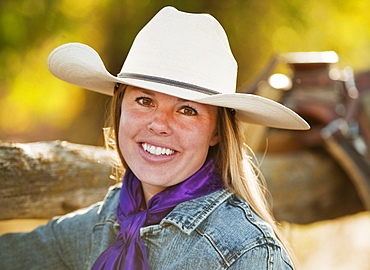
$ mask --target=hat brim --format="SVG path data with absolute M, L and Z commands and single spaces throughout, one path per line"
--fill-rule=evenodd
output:
M 292 110 L 279 103 L 257 95 L 236 93 L 232 94 L 218 94 L 212 95 L 193 89 L 185 88 L 181 86 L 134 78 L 121 78 L 114 76 L 107 71 L 98 53 L 93 49 L 86 45 L 78 43 L 69 43 L 58 47 L 49 55 L 48 62 L 48 67 L 51 73 L 58 78 L 72 84 L 94 91 L 108 95 L 113 95 L 113 90 L 116 83 L 120 83 L 134 86 L 155 91 L 200 103 L 224 107 L 231 108 L 236 110 L 236 116 L 240 121 L 277 128 L 297 130 L 306 130 L 310 128 L 307 122 Z

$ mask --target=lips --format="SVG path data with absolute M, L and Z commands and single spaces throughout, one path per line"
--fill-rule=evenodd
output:
M 166 155 L 171 155 L 175 153 L 175 150 L 174 150 L 167 148 L 157 147 L 146 143 L 142 143 L 142 148 L 146 151 L 152 154 L 157 156 Z

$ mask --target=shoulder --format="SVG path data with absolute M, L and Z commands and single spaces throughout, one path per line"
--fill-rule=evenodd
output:
M 92 223 L 93 222 L 105 221 L 110 219 L 115 220 L 115 214 L 116 208 L 118 204 L 121 185 L 115 185 L 110 187 L 106 195 L 102 201 L 96 203 L 89 206 L 85 208 L 79 209 L 68 214 L 54 218 L 56 220 L 58 220 L 58 223 L 62 223 L 65 221 L 74 220 L 78 221 L 79 219 L 83 219 L 87 224 L 90 219 Z
M 89 243 L 85 240 L 90 238 L 95 234 L 98 227 L 109 225 L 111 228 L 116 222 L 116 210 L 119 200 L 120 188 L 119 184 L 114 186 L 110 187 L 104 199 L 88 207 L 80 209 L 62 216 L 53 218 L 47 225 L 52 229 L 60 243 L 68 242 L 68 246 L 72 243 L 82 244 L 80 242 Z
M 275 240 L 275 235 L 270 225 L 256 214 L 250 207 L 249 203 L 232 193 L 219 207 L 215 208 L 209 216 L 200 224 L 199 228 L 209 228 L 215 226 L 219 227 L 229 235 L 241 238 L 242 239 L 255 241 L 257 239 L 262 239 L 267 242 Z M 237 230 L 238 234 L 234 234 Z M 243 235 L 243 237 L 239 236 Z
M 196 229 L 210 234 L 216 227 L 219 234 L 214 234 L 214 236 L 219 241 L 220 245 L 224 245 L 229 248 L 233 247 L 236 250 L 244 249 L 245 250 L 251 249 L 257 246 L 266 245 L 264 244 L 272 245 L 279 244 L 271 227 L 267 222 L 262 219 L 254 212 L 246 201 L 237 196 L 226 191 L 230 196 L 225 200 L 208 215 L 204 219 Z
M 233 193 L 228 199 L 223 202 L 220 206 L 212 212 L 212 214 L 199 225 L 198 230 L 202 231 L 206 234 L 212 234 L 219 246 L 220 250 L 226 250 L 230 256 L 229 264 L 238 269 L 244 268 L 242 266 L 255 265 L 256 269 L 263 269 L 264 266 L 269 269 L 293 269 L 292 264 L 288 255 L 281 243 L 277 238 L 270 224 L 258 216 L 251 208 L 250 204 Z
M 248 232 L 248 237 L 252 238 L 256 237 L 267 238 L 273 237 L 274 233 L 268 223 L 263 220 L 257 215 L 254 213 L 247 202 L 234 194 L 226 190 L 221 190 L 211 194 L 195 199 L 179 204 L 163 221 L 172 223 L 185 232 L 190 232 L 195 229 L 204 230 L 214 227 L 217 227 L 225 233 L 233 234 L 236 230 L 241 233 Z
M 246 265 L 253 265 L 260 269 L 264 269 L 264 266 L 273 268 L 280 264 L 284 266 L 280 269 L 292 269 L 288 255 L 275 235 L 270 225 L 262 219 L 254 212 L 246 201 L 224 189 L 203 197 L 180 204 L 166 219 L 176 225 L 184 232 L 190 235 L 194 232 L 203 238 L 207 239 L 222 257 L 225 265 L 231 269 L 234 267 L 242 267 Z
M 115 214 L 117 205 L 119 200 L 120 185 L 110 187 L 105 197 L 102 201 L 83 209 L 78 210 L 63 216 L 54 218 L 47 226 L 52 230 L 59 247 L 59 252 L 64 261 L 71 265 L 79 265 L 84 264 L 84 268 L 94 261 L 98 255 L 114 241 L 117 230 L 117 223 Z

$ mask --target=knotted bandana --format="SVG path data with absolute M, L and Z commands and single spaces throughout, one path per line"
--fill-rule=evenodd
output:
M 128 270 L 149 269 L 146 248 L 140 237 L 140 227 L 157 224 L 167 215 L 180 203 L 203 196 L 224 188 L 223 182 L 220 176 L 216 173 L 214 161 L 210 159 L 205 162 L 202 168 L 189 178 L 178 184 L 167 188 L 161 192 L 153 196 L 146 205 L 140 180 L 128 169 L 125 174 L 120 195 L 120 200 L 116 213 L 120 229 L 115 242 L 104 251 L 93 265 L 92 270 L 105 269 L 123 269 Z

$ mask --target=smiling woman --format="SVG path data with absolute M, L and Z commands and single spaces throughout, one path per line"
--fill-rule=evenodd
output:
M 40 268 L 101 269 L 293 269 L 293 264 L 276 224 L 266 204 L 256 169 L 244 150 L 239 125 L 240 121 L 286 129 L 309 129 L 308 124 L 294 112 L 282 105 L 270 100 L 254 95 L 235 93 L 237 65 L 230 48 L 226 34 L 218 21 L 208 14 L 193 14 L 181 12 L 170 6 L 161 10 L 138 34 L 118 76 L 111 75 L 105 68 L 100 56 L 90 47 L 77 43 L 69 43 L 56 48 L 50 55 L 48 61 L 49 70 L 57 77 L 67 82 L 95 91 L 114 96 L 112 104 L 114 139 L 124 173 L 122 183 L 110 189 L 104 201 L 90 207 L 50 221 L 47 225 L 27 234 L 9 234 L 0 238 L 0 268 L 28 268 L 32 264 Z
M 175 185 L 188 178 L 201 168 L 207 157 L 209 147 L 214 146 L 218 141 L 216 127 L 217 107 L 209 105 L 188 101 L 164 94 L 129 86 L 127 88 L 121 87 L 120 91 L 124 91 L 121 109 L 118 137 L 118 143 L 125 147 L 120 147 L 123 158 L 129 167 L 140 180 L 147 202 L 154 195 L 167 187 Z

